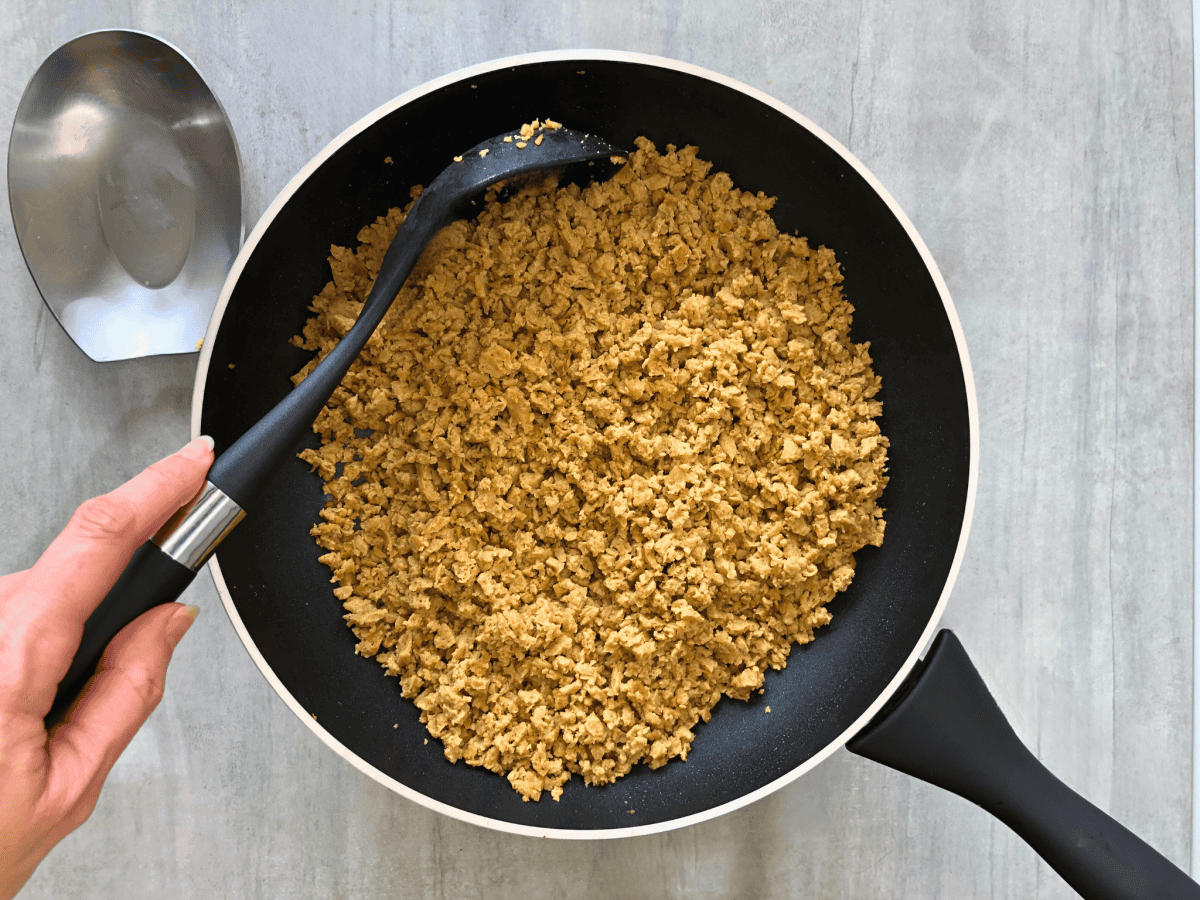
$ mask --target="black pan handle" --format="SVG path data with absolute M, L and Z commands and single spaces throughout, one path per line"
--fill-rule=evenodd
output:
M 1152 898 L 1200 898 L 1200 886 L 1153 848 L 1061 782 L 1040 763 L 1016 736 L 958 639 L 950 630 L 941 630 L 928 653 L 890 703 L 847 746 L 849 750 L 953 792 L 981 806 L 1016 832 L 1086 900 L 1148 900 Z
M 196 572 L 171 558 L 152 541 L 147 541 L 137 550 L 116 582 L 86 622 L 80 646 L 66 675 L 60 682 L 54 702 L 44 721 L 47 729 L 58 723 L 94 672 L 104 650 L 119 631 L 143 613 L 160 604 L 176 600 L 195 577 Z

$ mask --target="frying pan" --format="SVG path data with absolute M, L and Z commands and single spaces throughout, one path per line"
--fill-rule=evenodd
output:
M 508 832 L 556 838 L 602 838 L 641 835 L 692 824 L 741 807 L 801 776 L 855 736 L 850 748 L 949 787 L 998 813 L 1035 845 L 1039 807 L 1082 804 L 1073 814 L 1112 848 L 1128 838 L 1189 885 L 1196 886 L 1157 854 L 1045 773 L 1012 734 L 957 641 L 947 632 L 938 637 L 918 677 L 909 678 L 935 631 L 963 555 L 975 496 L 979 437 L 975 394 L 962 331 L 943 280 L 912 225 L 873 176 L 828 135 L 789 108 L 756 90 L 693 66 L 629 53 L 543 53 L 485 64 L 429 83 L 378 109 L 341 135 L 297 175 L 262 217 L 236 260 L 217 305 L 201 354 L 193 406 L 192 432 L 213 435 L 220 453 L 290 390 L 290 378 L 310 357 L 288 343 L 304 327 L 310 300 L 329 279 L 329 245 L 355 246 L 358 229 L 407 199 L 410 184 L 427 183 L 464 147 L 546 115 L 629 148 L 640 134 L 659 144 L 693 144 L 740 188 L 779 197 L 772 214 L 779 228 L 836 250 L 855 311 L 852 338 L 870 341 L 875 370 L 883 379 L 881 428 L 891 441 L 885 542 L 859 551 L 854 584 L 830 604 L 833 619 L 809 645 L 793 648 L 786 670 L 767 674 L 765 694 L 745 703 L 722 699 L 708 724 L 700 725 L 688 759 L 653 771 L 644 766 L 602 790 L 572 778 L 559 801 L 524 802 L 497 774 L 445 761 L 438 741 L 428 741 L 416 709 L 375 661 L 359 657 L 310 530 L 326 500 L 320 478 L 298 459 L 292 459 L 210 564 L 219 594 L 242 641 L 272 686 L 306 726 L 353 766 L 405 797 L 452 817 Z M 1041 852 L 1057 868 L 1095 869 L 1096 859 L 1076 859 L 1077 837 L 1051 822 Z M 1016 779 L 1029 813 L 995 785 Z

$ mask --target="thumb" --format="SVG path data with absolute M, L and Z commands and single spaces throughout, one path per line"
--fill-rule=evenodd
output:
M 119 756 L 160 701 L 164 693 L 166 673 L 174 648 L 200 612 L 197 608 L 169 602 L 147 611 L 119 632 L 108 645 L 94 675 L 48 743 L 51 788 L 69 808 L 82 799 L 85 803 L 84 818 L 91 812 L 103 781 Z

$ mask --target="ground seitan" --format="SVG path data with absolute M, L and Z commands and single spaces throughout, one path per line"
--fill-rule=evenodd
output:
M 608 784 L 642 761 L 654 768 L 687 754 L 695 727 L 723 694 L 742 699 L 763 687 L 765 669 L 785 667 L 792 642 L 806 643 L 830 617 L 825 605 L 852 581 L 856 549 L 881 543 L 887 441 L 873 419 L 882 411 L 867 345 L 849 341 L 852 307 L 843 297 L 834 252 L 778 231 L 769 214 L 774 199 L 741 191 L 688 147 L 659 152 L 645 139 L 611 180 L 583 188 L 528 185 L 502 203 L 493 194 L 475 222 L 453 222 L 430 245 L 397 301 L 314 425 L 323 445 L 301 455 L 323 476 L 330 499 L 314 532 L 363 656 L 374 656 L 414 702 L 448 758 L 502 773 L 525 799 L 558 798 L 572 772 L 591 784 Z M 395 208 L 360 232 L 358 251 L 332 247 L 332 280 L 317 297 L 299 345 L 323 356 L 351 327 L 404 212 Z

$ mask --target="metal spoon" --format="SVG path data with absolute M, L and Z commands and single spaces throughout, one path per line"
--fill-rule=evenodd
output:
M 151 607 L 177 598 L 224 537 L 235 527 L 284 462 L 290 458 L 350 366 L 389 309 L 428 241 L 449 221 L 464 202 L 495 183 L 538 171 L 620 155 L 624 152 L 597 137 L 561 128 L 542 131 L 540 146 L 530 141 L 522 149 L 511 134 L 501 135 L 477 145 L 450 164 L 418 197 L 385 255 L 380 270 L 356 323 L 319 365 L 276 406 L 215 460 L 201 494 L 135 553 L 128 566 L 86 624 L 81 645 L 66 676 L 61 682 L 46 724 L 58 721 L 92 674 L 104 648 L 120 629 Z
M 48 307 L 76 344 L 94 361 L 107 361 L 161 354 L 195 352 L 204 334 L 222 284 L 243 239 L 241 170 L 234 136 L 224 110 L 190 62 L 176 48 L 146 33 L 122 30 L 96 32 L 77 37 L 55 51 L 34 74 L 18 106 L 9 147 L 8 182 L 13 223 L 28 267 Z

